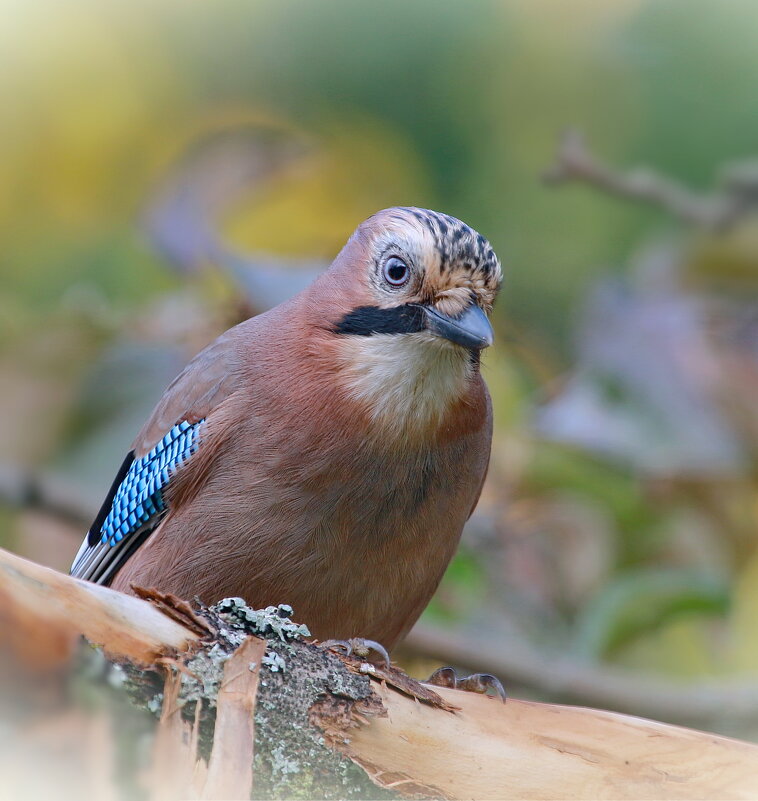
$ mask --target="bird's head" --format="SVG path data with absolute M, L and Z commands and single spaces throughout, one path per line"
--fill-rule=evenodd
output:
M 467 381 L 477 372 L 480 351 L 493 343 L 493 332 L 488 318 L 502 280 L 501 265 L 487 240 L 460 220 L 431 210 L 398 207 L 380 211 L 360 225 L 332 266 L 318 281 L 327 319 L 321 319 L 320 327 L 328 332 L 327 350 L 334 354 L 352 397 L 367 402 L 374 417 L 383 415 L 389 405 L 400 418 L 424 423 L 441 417 L 446 407 L 465 391 Z
M 343 277 L 342 285 L 353 304 L 333 325 L 337 335 L 363 337 L 418 334 L 431 344 L 445 343 L 476 352 L 492 344 L 492 330 L 488 318 L 502 279 L 499 261 L 487 240 L 460 220 L 429 210 L 413 208 L 391 208 L 374 214 L 358 228 L 331 270 Z

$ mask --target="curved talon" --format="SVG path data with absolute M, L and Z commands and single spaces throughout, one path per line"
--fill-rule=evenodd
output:
M 455 689 L 458 684 L 458 680 L 453 668 L 448 666 L 440 668 L 434 671 L 425 682 L 437 686 L 441 686 Z
M 389 668 L 391 664 L 389 654 L 382 644 L 376 641 L 362 638 L 355 638 L 350 640 L 354 653 L 358 656 L 366 659 L 372 650 L 383 658 L 385 662 L 385 666 Z
M 342 648 L 345 650 L 345 654 L 349 656 L 352 652 L 352 648 L 348 640 L 329 640 L 318 643 L 318 647 L 325 650 L 331 650 L 337 648 Z
M 385 667 L 389 668 L 391 664 L 389 655 L 384 646 L 377 642 L 372 640 L 361 638 L 352 638 L 348 640 L 328 640 L 320 643 L 320 648 L 330 649 L 338 647 L 344 648 L 347 656 L 355 655 L 361 658 L 367 658 L 370 652 L 374 651 L 382 657 L 385 663 Z
M 434 671 L 425 683 L 456 689 L 484 694 L 490 689 L 494 690 L 504 703 L 507 699 L 507 694 L 502 684 L 497 677 L 491 674 L 478 673 L 459 678 L 452 667 L 443 667 Z
M 457 685 L 458 689 L 466 690 L 483 694 L 487 694 L 488 689 L 493 689 L 504 703 L 507 699 L 506 691 L 498 678 L 491 674 L 481 673 L 476 673 L 459 679 Z

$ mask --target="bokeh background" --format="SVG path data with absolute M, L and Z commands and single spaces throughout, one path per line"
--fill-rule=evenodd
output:
M 757 49 L 758 7 L 754 2 L 601 0 L 310 2 L 112 0 L 0 0 L 0 546 L 65 570 L 136 432 L 164 388 L 190 357 L 228 326 L 295 292 L 333 257 L 358 222 L 379 208 L 397 204 L 431 207 L 462 218 L 489 238 L 504 263 L 506 281 L 494 316 L 499 338 L 483 366 L 494 398 L 496 431 L 489 481 L 456 560 L 400 657 L 418 676 L 441 661 L 496 672 L 515 696 L 586 703 L 758 739 L 758 474 L 758 216 L 753 215 L 758 150 Z M 681 203 L 635 202 L 580 181 L 549 185 L 541 177 L 554 161 L 561 132 L 573 125 L 583 130 L 590 150 L 622 176 L 633 165 L 648 165 L 644 179 L 687 186 L 704 209 L 738 181 L 743 203 L 729 226 L 682 218 Z

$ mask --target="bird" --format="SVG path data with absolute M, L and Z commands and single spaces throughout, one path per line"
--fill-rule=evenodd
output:
M 492 403 L 480 370 L 480 352 L 494 342 L 490 314 L 502 281 L 501 264 L 487 239 L 453 216 L 416 207 L 394 207 L 377 212 L 359 225 L 328 269 L 293 298 L 228 330 L 195 357 L 166 390 L 135 439 L 73 563 L 71 575 L 128 593 L 148 587 L 210 604 L 232 595 L 258 607 L 285 602 L 318 640 L 366 639 L 393 649 L 425 609 L 456 550 L 465 523 L 478 502 L 489 463 L 492 435 Z

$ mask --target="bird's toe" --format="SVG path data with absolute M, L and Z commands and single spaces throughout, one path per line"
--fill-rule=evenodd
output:
M 505 702 L 507 698 L 506 692 L 500 680 L 494 675 L 485 673 L 477 673 L 458 679 L 457 688 L 486 695 L 491 689 Z
M 346 640 L 328 640 L 321 643 L 320 646 L 326 649 L 333 649 L 337 648 L 344 649 L 347 656 L 354 655 L 362 659 L 367 659 L 372 651 L 380 655 L 384 662 L 386 667 L 389 668 L 391 663 L 388 651 L 379 643 L 373 640 L 361 638 L 353 638 Z
M 439 668 L 433 672 L 425 682 L 437 686 L 447 687 L 455 689 L 457 687 L 458 679 L 454 669 L 450 666 Z
M 458 677 L 452 667 L 442 667 L 433 672 L 426 682 L 435 685 L 483 694 L 487 694 L 491 689 L 505 702 L 507 698 L 507 694 L 500 680 L 492 674 L 482 673 L 477 673 L 462 677 Z

